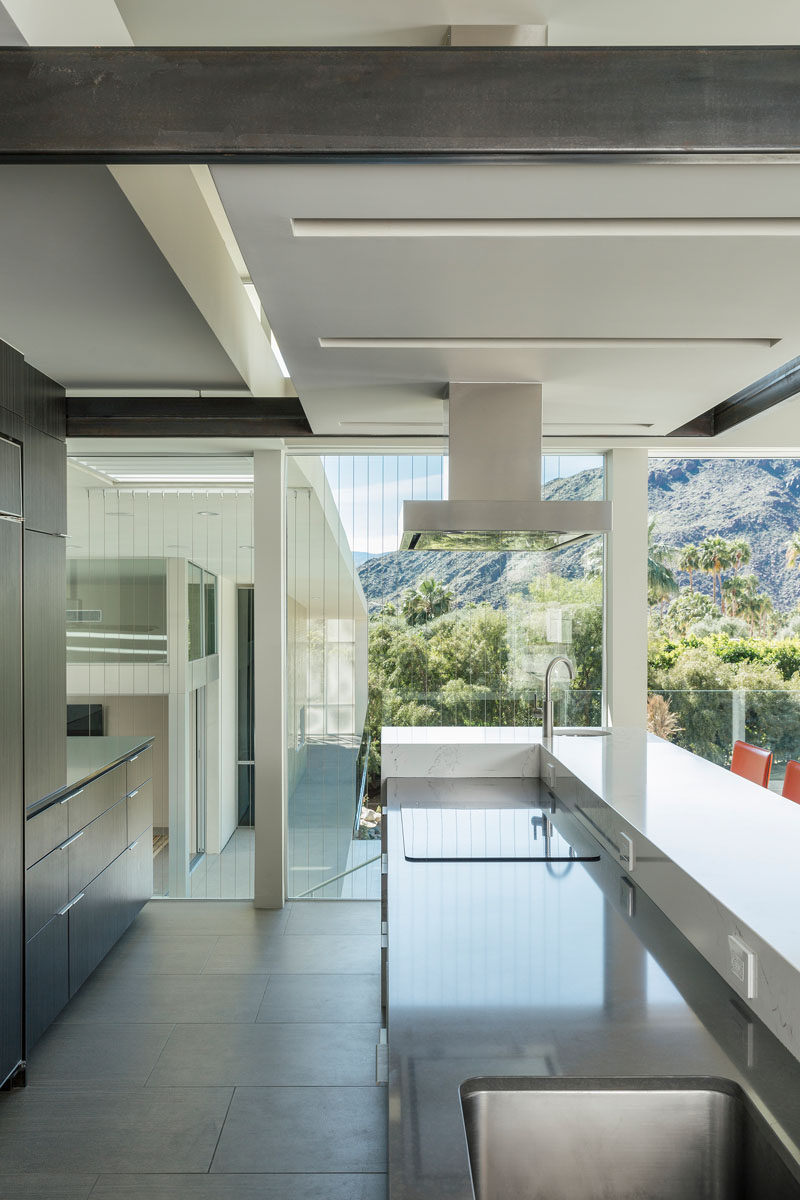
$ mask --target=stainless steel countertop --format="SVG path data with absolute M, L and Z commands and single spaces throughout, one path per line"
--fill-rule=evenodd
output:
M 26 817 L 33 816 L 70 793 L 147 748 L 154 740 L 152 735 L 140 735 L 136 737 L 108 736 L 66 737 L 67 757 L 64 784 L 48 796 L 26 808 Z
M 800 1157 L 800 1066 L 643 892 L 630 886 L 618 864 L 603 853 L 597 863 L 418 863 L 405 860 L 399 808 L 422 799 L 430 806 L 437 793 L 451 803 L 460 786 L 459 779 L 386 780 L 385 791 L 388 868 L 389 1200 L 473 1200 L 458 1088 L 464 1080 L 485 1075 L 610 1076 L 717 1075 L 739 1082 L 793 1155 Z M 577 835 L 568 815 L 556 812 L 553 820 L 570 842 Z M 543 787 L 539 803 L 549 800 Z

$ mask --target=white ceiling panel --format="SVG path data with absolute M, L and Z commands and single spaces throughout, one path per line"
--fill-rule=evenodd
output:
M 664 434 L 800 353 L 799 226 L 780 223 L 800 216 L 800 167 L 779 167 L 366 165 L 334 167 L 215 167 L 214 176 L 229 219 L 315 433 L 431 433 L 441 419 L 441 391 L 448 380 L 540 380 L 544 386 L 545 423 L 572 428 L 637 426 Z M 435 236 L 397 236 L 359 235 L 294 237 L 292 219 L 559 219 L 558 236 Z M 692 226 L 681 233 L 671 219 L 759 218 L 728 233 Z M 467 339 L 585 339 L 594 345 L 529 346 L 504 343 L 471 348 Z M 625 234 L 624 222 L 646 218 L 665 223 L 662 231 Z M 319 339 L 386 339 L 386 345 L 322 346 Z M 606 217 L 616 220 L 614 237 L 591 224 Z M 564 233 L 563 224 L 579 218 L 574 237 Z M 417 346 L 393 346 L 392 339 L 420 340 Z M 687 344 L 658 345 L 659 338 Z

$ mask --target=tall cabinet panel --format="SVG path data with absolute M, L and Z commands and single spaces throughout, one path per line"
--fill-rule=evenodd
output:
M 66 767 L 65 713 L 66 709 L 66 664 L 64 608 L 65 543 L 62 538 L 31 531 L 26 527 L 24 537 L 24 634 L 25 692 L 24 700 L 25 796 L 26 805 L 33 804 L 64 785 Z
M 19 521 L 0 515 L 0 694 L 0 871 L 0 1038 L 0 1084 L 13 1074 L 23 1057 L 23 841 L 22 821 L 23 793 L 22 720 L 22 641 L 21 586 L 22 529 Z

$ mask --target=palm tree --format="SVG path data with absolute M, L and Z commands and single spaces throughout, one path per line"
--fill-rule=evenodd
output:
M 739 576 L 735 574 L 721 582 L 721 590 L 731 616 L 736 616 L 744 601 L 746 602 L 750 592 L 745 580 L 756 578 L 752 576 Z
M 786 544 L 786 562 L 788 567 L 794 567 L 800 565 L 800 531 L 795 531 Z
M 745 539 L 739 538 L 729 543 L 734 574 L 738 574 L 739 570 L 744 566 L 749 564 L 751 560 L 751 548 L 749 543 Z
M 436 617 L 449 611 L 454 597 L 452 592 L 444 588 L 442 584 L 432 578 L 420 580 L 415 589 L 408 589 L 403 602 L 402 612 L 409 624 L 414 625 L 424 624 Z
M 679 549 L 678 566 L 679 570 L 688 574 L 689 578 L 689 591 L 693 594 L 693 572 L 701 567 L 699 550 L 697 546 L 691 543 L 688 543 Z
M 647 583 L 650 603 L 654 604 L 659 602 L 663 605 L 664 600 L 678 593 L 678 584 L 671 565 L 674 558 L 674 548 L 655 541 L 655 531 L 656 519 L 653 515 L 648 521 Z
M 723 571 L 731 565 L 733 558 L 729 543 L 719 536 L 711 536 L 704 539 L 698 547 L 701 565 L 701 569 L 712 576 L 712 601 L 716 601 L 717 581 Z M 721 581 L 720 577 L 720 602 L 724 612 L 724 602 L 722 598 Z

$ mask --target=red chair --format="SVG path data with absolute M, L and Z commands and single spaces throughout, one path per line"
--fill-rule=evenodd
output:
M 767 787 L 769 782 L 773 756 L 771 751 L 740 741 L 735 741 L 733 748 L 733 752 L 730 771 L 763 787 Z
M 796 803 L 800 804 L 800 762 L 792 760 L 787 763 L 782 792 L 783 797 L 790 799 Z

